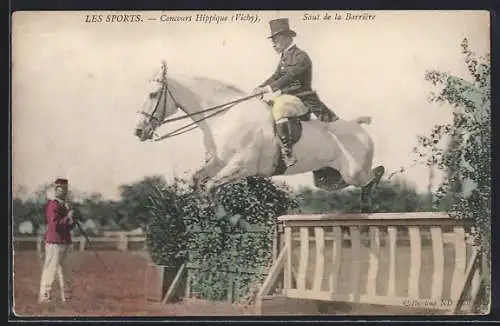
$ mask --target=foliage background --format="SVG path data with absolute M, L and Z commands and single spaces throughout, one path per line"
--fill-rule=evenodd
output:
M 167 182 L 162 176 L 150 176 L 131 184 L 123 185 L 120 189 L 126 189 L 119 200 L 113 200 L 103 199 L 98 192 L 88 195 L 80 195 L 80 200 L 76 203 L 81 220 L 85 221 L 89 219 L 96 220 L 102 229 L 119 230 L 132 230 L 139 227 L 146 228 L 151 216 L 150 209 L 140 209 L 151 207 L 150 197 L 154 195 L 158 189 L 166 189 L 174 184 L 178 184 L 177 187 L 184 187 L 182 192 L 190 192 L 189 187 L 179 180 Z M 414 186 L 400 178 L 394 178 L 382 182 L 379 188 L 374 191 L 374 210 L 378 212 L 389 211 L 423 211 L 431 209 L 447 210 L 446 203 L 442 202 L 440 207 L 434 207 L 432 202 L 433 192 L 418 193 Z M 330 193 L 308 187 L 291 190 L 284 184 L 274 183 L 279 188 L 287 188 L 287 192 L 296 197 L 297 205 L 294 211 L 310 212 L 353 211 L 357 210 L 359 205 L 359 190 L 353 189 L 347 189 L 337 192 Z M 43 211 L 43 206 L 46 202 L 45 189 L 50 186 L 41 186 L 41 190 L 24 198 L 14 197 L 12 202 L 13 224 L 13 229 L 16 234 L 19 224 L 25 221 L 31 221 L 37 229 L 44 226 Z M 235 209 L 229 213 L 237 213 L 239 209 Z M 70 191 L 77 192 L 73 187 Z

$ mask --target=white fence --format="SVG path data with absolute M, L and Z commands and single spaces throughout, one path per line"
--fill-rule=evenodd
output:
M 118 234 L 115 236 L 96 236 L 87 238 L 92 243 L 88 244 L 85 237 L 82 236 L 72 237 L 73 247 L 75 251 L 85 251 L 86 249 L 103 250 L 117 250 L 121 251 L 146 250 L 146 237 L 144 236 L 130 235 L 124 232 Z M 36 249 L 39 253 L 43 251 L 43 236 L 15 236 L 13 240 L 14 244 L 14 249 L 19 251 Z
M 261 304 L 273 298 L 272 288 L 281 287 L 281 291 L 287 298 L 330 301 L 443 310 L 457 312 L 464 306 L 470 306 L 477 296 L 482 280 L 477 251 L 468 235 L 471 225 L 450 218 L 447 213 L 420 212 L 414 213 L 344 214 L 311 214 L 280 216 L 279 220 L 283 222 L 284 236 L 281 240 L 281 249 L 258 295 Z M 342 228 L 349 229 L 350 236 L 343 235 Z M 364 237 L 363 230 L 367 233 Z

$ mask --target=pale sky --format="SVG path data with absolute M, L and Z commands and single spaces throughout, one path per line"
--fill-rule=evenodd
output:
M 248 12 L 259 15 L 260 23 L 247 22 L 214 24 L 147 21 L 140 23 L 85 23 L 85 14 L 114 14 L 110 12 L 40 12 L 16 13 L 12 19 L 13 67 L 12 90 L 12 112 L 13 190 L 22 185 L 30 191 L 58 177 L 67 177 L 74 188 L 87 192 L 101 192 L 105 197 L 116 198 L 119 185 L 139 180 L 147 175 L 160 174 L 169 179 L 174 175 L 188 176 L 202 164 L 203 150 L 201 132 L 197 130 L 162 142 L 140 143 L 133 133 L 140 109 L 147 96 L 146 87 L 148 81 L 159 68 L 162 60 L 167 60 L 169 72 L 205 76 L 231 83 L 249 92 L 273 72 L 279 59 L 270 45 L 268 20 L 279 17 L 289 17 L 291 28 L 297 32 L 296 44 L 308 53 L 313 62 L 313 87 L 325 103 L 342 118 L 350 119 L 360 115 L 373 116 L 372 124 L 366 128 L 375 141 L 375 165 L 384 164 L 389 172 L 412 163 L 412 151 L 417 135 L 427 133 L 435 123 L 449 121 L 452 113 L 450 107 L 431 105 L 427 100 L 433 85 L 423 79 L 425 70 L 437 68 L 470 80 L 461 53 L 460 43 L 464 37 L 469 38 L 471 49 L 482 56 L 490 51 L 489 18 L 487 11 L 451 12 L 427 11 L 369 12 L 377 16 L 372 21 L 301 21 L 304 11 L 285 12 Z M 424 191 L 428 183 L 428 170 L 422 167 L 409 170 L 404 177 Z M 293 185 L 312 185 L 312 174 L 306 174 L 277 178 Z M 136 12 L 146 17 L 158 17 L 162 14 L 189 15 L 197 12 Z M 160 134 L 183 125 L 183 121 L 162 127 Z M 228 16 L 233 12 L 216 12 Z

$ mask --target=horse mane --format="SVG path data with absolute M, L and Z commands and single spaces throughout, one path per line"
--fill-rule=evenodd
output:
M 232 84 L 218 80 L 212 78 L 201 76 L 194 76 L 193 79 L 198 82 L 200 82 L 207 83 L 216 87 L 215 91 L 226 91 L 231 92 L 238 93 L 238 95 L 242 95 L 246 94 L 243 90 L 239 88 Z
M 243 90 L 232 84 L 208 77 L 196 75 L 191 76 L 187 75 L 175 75 L 167 77 L 172 81 L 177 83 L 185 87 L 194 93 L 203 102 L 214 104 L 218 104 L 221 100 L 228 99 L 234 99 L 248 95 Z

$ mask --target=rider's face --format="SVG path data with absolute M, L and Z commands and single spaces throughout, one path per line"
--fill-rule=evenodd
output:
M 292 38 L 288 35 L 283 34 L 279 34 L 274 36 L 273 36 L 271 40 L 272 40 L 273 49 L 278 53 L 280 53 L 292 42 Z

